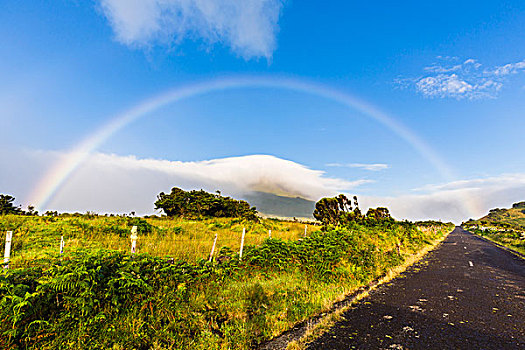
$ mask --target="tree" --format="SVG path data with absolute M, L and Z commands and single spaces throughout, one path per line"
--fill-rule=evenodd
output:
M 23 214 L 23 212 L 21 208 L 14 205 L 15 198 L 9 195 L 0 194 L 0 215 L 13 214 Z
M 188 205 L 188 199 L 186 195 L 186 192 L 179 188 L 173 187 L 170 194 L 166 194 L 162 192 L 157 196 L 157 200 L 155 203 L 155 209 L 162 209 L 167 216 L 179 216 L 184 217 L 186 213 L 186 209 Z
M 316 204 L 313 214 L 314 218 L 320 221 L 325 225 L 331 225 L 348 224 L 351 222 L 359 222 L 362 218 L 361 212 L 359 208 L 356 195 L 353 198 L 354 202 L 354 206 L 352 206 L 352 201 L 343 194 L 341 194 L 336 197 L 331 198 L 327 197 L 320 199 Z
M 361 211 L 359 207 L 358 202 L 357 196 L 353 196 L 354 204 L 355 207 L 353 211 L 354 212 L 356 216 L 362 216 L 361 213 Z
M 390 223 L 394 221 L 395 220 L 391 217 L 388 209 L 384 207 L 380 207 L 376 208 L 370 208 L 367 213 L 365 221 L 367 225 L 375 226 L 373 225 L 381 225 Z
M 167 216 L 175 216 L 192 218 L 211 217 L 236 217 L 245 218 L 251 220 L 258 220 L 256 208 L 250 206 L 248 202 L 227 197 L 221 196 L 219 191 L 215 194 L 200 190 L 185 191 L 179 188 L 174 187 L 168 195 L 162 192 L 158 195 L 155 204 L 155 209 L 161 209 L 165 212 Z
M 33 216 L 37 216 L 38 215 L 38 211 L 36 211 L 34 206 L 30 205 L 27 208 L 27 212 L 26 210 L 25 215 Z
M 376 220 L 380 220 L 391 219 L 391 217 L 388 208 L 384 207 L 379 207 L 377 208 L 370 208 L 366 214 L 366 218 L 374 219 Z
M 322 198 L 315 204 L 315 208 L 313 214 L 314 218 L 321 222 L 325 225 L 337 225 L 339 221 L 340 215 L 340 202 L 335 198 Z

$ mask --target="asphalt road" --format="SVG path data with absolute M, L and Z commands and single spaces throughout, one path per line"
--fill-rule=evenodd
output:
M 309 345 L 307 349 L 525 349 L 525 260 L 514 255 L 457 227 L 438 248 L 397 278 L 371 292 L 369 296 L 343 314 L 344 320 L 340 321 L 328 332 Z

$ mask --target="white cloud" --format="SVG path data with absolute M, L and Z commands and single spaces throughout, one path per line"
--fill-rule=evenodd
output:
M 210 45 L 221 43 L 229 47 L 236 53 L 247 59 L 255 57 L 265 57 L 270 60 L 276 46 L 276 36 L 278 29 L 278 21 L 284 0 L 129 0 L 99 0 L 101 9 L 111 25 L 119 42 L 131 46 L 145 48 L 155 45 L 177 45 L 185 39 L 201 40 Z
M 365 207 L 386 206 L 390 208 L 394 217 L 413 220 L 419 220 L 431 218 L 459 223 L 470 218 L 479 218 L 487 214 L 490 209 L 497 207 L 509 207 L 513 203 L 525 200 L 525 174 L 520 173 L 516 174 L 506 174 L 491 177 L 458 181 L 437 185 L 430 185 L 414 190 L 421 193 L 404 195 L 396 197 L 371 197 L 363 196 L 361 201 Z
M 450 96 L 457 97 L 473 91 L 474 87 L 468 83 L 458 78 L 456 74 L 447 75 L 443 74 L 440 74 L 434 77 L 428 77 L 420 79 L 416 84 L 417 90 L 426 96 L 431 97 L 443 97 Z
M 525 60 L 516 63 L 512 63 L 487 69 L 483 69 L 481 64 L 474 59 L 471 58 L 457 64 L 457 58 L 443 57 L 438 56 L 439 62 L 424 68 L 426 75 L 416 78 L 404 79 L 400 79 L 396 82 L 403 87 L 409 86 L 413 86 L 417 92 L 428 98 L 446 98 L 465 99 L 496 98 L 509 76 L 525 71 Z
M 515 63 L 508 64 L 501 66 L 495 68 L 491 73 L 497 76 L 502 76 L 519 73 L 520 71 L 525 70 L 525 60 Z
M 377 163 L 366 164 L 364 163 L 351 163 L 347 164 L 335 163 L 328 163 L 330 164 L 326 164 L 326 166 L 331 167 L 340 167 L 359 168 L 371 171 L 378 171 L 390 168 L 387 164 Z
M 519 174 L 505 174 L 498 176 L 489 177 L 455 181 L 443 184 L 433 184 L 418 188 L 413 189 L 413 191 L 420 192 L 430 192 L 454 190 L 475 190 L 484 188 L 497 186 L 496 187 L 515 185 L 525 185 L 525 174 L 517 173 Z

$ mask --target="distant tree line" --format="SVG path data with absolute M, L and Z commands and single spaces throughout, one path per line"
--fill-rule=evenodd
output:
M 367 225 L 374 225 L 387 223 L 395 221 L 390 215 L 390 214 L 388 209 L 384 207 L 370 208 L 365 215 L 362 214 L 358 203 L 357 196 L 354 196 L 352 201 L 343 194 L 331 198 L 327 197 L 320 199 L 316 204 L 313 214 L 314 218 L 326 225 L 338 226 L 339 225 L 347 225 L 353 223 L 357 223 Z
M 512 207 L 514 209 L 525 209 L 525 201 L 521 202 L 518 202 L 513 204 Z
M 243 218 L 251 220 L 258 220 L 256 208 L 250 206 L 248 202 L 227 197 L 221 195 L 219 191 L 216 193 L 209 193 L 203 190 L 197 190 L 185 191 L 175 186 L 168 195 L 162 192 L 158 195 L 155 204 L 155 209 L 162 209 L 167 216 L 172 217 L 197 218 L 216 217 L 228 217 Z

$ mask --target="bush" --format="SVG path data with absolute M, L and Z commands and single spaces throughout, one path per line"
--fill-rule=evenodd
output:
M 127 227 L 137 226 L 138 233 L 142 235 L 149 234 L 153 232 L 154 226 L 150 224 L 145 220 L 141 218 L 138 218 L 134 217 L 132 218 L 128 218 L 127 223 Z

